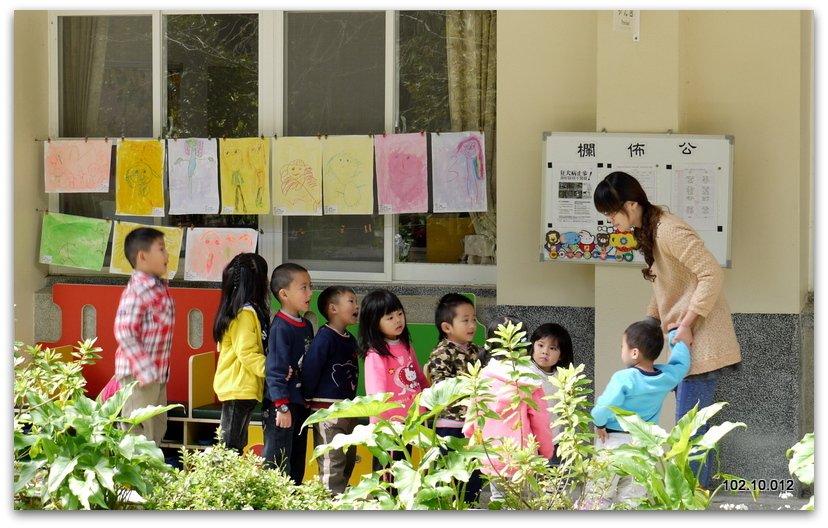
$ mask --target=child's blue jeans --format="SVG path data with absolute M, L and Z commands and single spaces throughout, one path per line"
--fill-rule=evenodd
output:
M 676 417 L 677 421 L 697 404 L 699 409 L 706 407 L 714 403 L 715 391 L 718 379 L 718 373 L 711 373 L 701 379 L 685 379 L 678 385 L 676 393 Z M 710 490 L 711 482 L 712 465 L 715 461 L 713 452 L 711 449 L 699 475 L 699 484 L 705 488 Z M 710 428 L 707 424 L 697 430 L 697 435 L 703 435 Z M 691 462 L 691 468 L 695 475 L 699 470 L 699 462 Z

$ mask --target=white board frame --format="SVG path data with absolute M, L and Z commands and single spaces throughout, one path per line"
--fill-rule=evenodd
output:
M 619 265 L 643 263 L 643 256 L 638 252 L 621 251 L 611 247 L 605 252 L 588 240 L 607 228 L 605 218 L 595 211 L 591 194 L 597 184 L 609 173 L 622 170 L 638 178 L 652 203 L 665 206 L 671 212 L 685 219 L 699 234 L 722 267 L 731 268 L 732 175 L 734 139 L 733 135 L 688 135 L 680 134 L 543 132 L 542 212 L 539 251 L 540 261 Z M 571 244 L 548 244 L 547 233 L 555 230 Z M 575 233 L 581 239 L 577 247 L 571 243 Z M 620 245 L 624 235 L 616 233 L 614 238 Z

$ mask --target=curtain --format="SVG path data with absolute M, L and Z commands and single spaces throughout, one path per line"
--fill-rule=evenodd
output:
M 62 17 L 62 59 L 61 68 L 62 72 L 61 135 L 65 137 L 101 136 L 98 117 L 103 79 L 108 33 L 108 18 L 95 16 L 71 17 Z
M 61 18 L 61 75 L 60 136 L 75 138 L 105 136 L 99 117 L 104 76 L 109 21 L 107 17 L 97 16 L 67 16 Z M 61 212 L 97 217 L 105 216 L 101 206 L 102 199 L 114 201 L 114 188 L 106 195 L 87 193 L 65 193 L 61 195 Z
M 452 131 L 481 130 L 485 133 L 485 151 L 487 174 L 487 213 L 470 213 L 476 234 L 481 235 L 491 242 L 493 248 L 496 243 L 496 181 L 495 158 L 496 106 L 496 11 L 451 10 L 446 12 L 446 25 L 449 107 Z

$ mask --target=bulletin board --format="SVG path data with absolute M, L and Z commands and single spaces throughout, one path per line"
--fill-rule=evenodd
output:
M 605 176 L 615 171 L 627 172 L 639 180 L 651 203 L 667 207 L 670 212 L 682 218 L 699 233 L 707 247 L 723 267 L 731 268 L 731 213 L 733 136 L 661 134 L 543 132 L 542 216 L 539 248 L 541 261 L 619 265 L 644 263 L 643 255 L 634 249 L 636 244 L 631 232 L 615 232 L 604 216 L 595 211 L 592 192 Z

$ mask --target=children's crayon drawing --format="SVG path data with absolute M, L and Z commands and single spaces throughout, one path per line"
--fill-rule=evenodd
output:
M 370 136 L 339 136 L 326 139 L 323 143 L 323 180 L 324 214 L 372 214 L 374 209 L 373 180 L 373 142 Z
M 116 168 L 116 215 L 147 216 L 164 216 L 165 205 L 163 183 L 164 145 L 161 140 L 122 140 L 117 147 Z
M 112 221 L 57 213 L 47 213 L 43 216 L 39 262 L 43 263 L 97 271 L 102 269 Z
M 272 173 L 273 185 L 273 215 L 322 215 L 322 141 L 315 137 L 284 137 L 273 140 L 273 168 Z
M 485 159 L 484 134 L 477 132 L 448 133 L 431 134 L 432 148 L 433 212 L 485 212 L 487 208 L 487 192 Z
M 189 228 L 187 232 L 185 270 L 184 280 L 221 282 L 221 275 L 224 268 L 229 261 L 238 254 L 244 252 L 254 252 L 256 248 L 258 232 L 254 229 L 238 228 Z
M 378 210 L 380 214 L 423 213 L 428 212 L 427 147 L 426 135 L 417 133 L 412 134 L 376 135 L 374 139 L 376 162 Z
M 126 236 L 132 231 L 141 227 L 151 227 L 164 233 L 164 241 L 168 256 L 167 274 L 166 279 L 174 278 L 178 270 L 184 230 L 182 228 L 153 225 L 147 225 L 129 222 L 116 222 L 114 227 L 110 269 L 110 273 L 117 274 L 131 274 L 133 270 L 125 255 L 124 244 Z
M 261 138 L 220 139 L 220 171 L 222 206 L 220 211 L 224 214 L 270 214 L 269 168 L 270 164 L 270 140 Z
M 113 142 L 106 140 L 53 140 L 44 143 L 44 158 L 45 192 L 50 193 L 108 192 L 109 188 L 111 161 L 111 149 Z
M 173 215 L 184 214 L 217 214 L 219 210 L 218 159 L 216 139 L 187 138 L 181 139 L 167 140 L 170 205 L 169 214 Z

